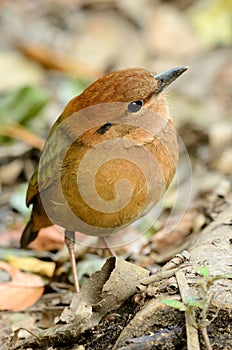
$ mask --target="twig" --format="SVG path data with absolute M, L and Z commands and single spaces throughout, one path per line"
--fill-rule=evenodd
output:
M 200 350 L 200 346 L 197 328 L 194 326 L 193 321 L 194 321 L 192 315 L 187 311 L 185 312 L 186 326 L 187 342 L 187 346 L 188 350 Z M 183 271 L 180 270 L 176 272 L 176 276 L 180 292 L 183 302 L 187 304 L 187 300 L 191 292 L 186 279 L 185 274 Z
M 200 330 L 204 339 L 204 340 L 206 347 L 207 350 L 212 350 L 212 349 L 208 335 L 207 330 L 205 325 L 198 328 L 200 329 Z
M 41 138 L 30 131 L 28 130 L 24 127 L 18 124 L 14 124 L 14 125 L 5 126 L 1 126 L 0 135 L 9 137 L 17 139 L 26 143 L 40 150 L 40 151 L 43 149 L 45 141 Z

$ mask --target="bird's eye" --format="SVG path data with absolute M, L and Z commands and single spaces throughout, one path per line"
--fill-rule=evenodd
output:
M 132 113 L 136 113 L 137 112 L 141 109 L 143 105 L 143 101 L 142 100 L 138 100 L 136 101 L 130 102 L 127 107 L 128 112 Z

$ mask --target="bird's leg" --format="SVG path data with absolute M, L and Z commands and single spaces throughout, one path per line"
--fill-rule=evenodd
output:
M 65 230 L 65 243 L 68 249 L 69 254 L 70 258 L 71 267 L 73 276 L 75 291 L 78 293 L 80 289 L 79 286 L 77 271 L 76 264 L 74 248 L 75 244 L 75 232 L 71 231 Z
M 116 255 L 114 251 L 109 245 L 106 237 L 101 237 L 104 243 L 105 247 L 108 251 L 110 255 L 111 256 L 116 257 Z

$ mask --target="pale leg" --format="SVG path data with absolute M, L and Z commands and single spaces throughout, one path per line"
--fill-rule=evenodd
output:
M 70 258 L 71 267 L 73 276 L 75 290 L 77 294 L 80 290 L 79 285 L 77 271 L 76 264 L 74 247 L 75 245 L 75 232 L 71 231 L 65 230 L 65 243 L 67 247 L 69 252 Z
M 106 237 L 101 237 L 101 238 L 103 241 L 105 246 L 108 251 L 110 256 L 116 257 L 116 255 L 114 251 L 109 245 Z

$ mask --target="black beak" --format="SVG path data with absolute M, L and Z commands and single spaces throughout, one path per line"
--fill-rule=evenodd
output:
M 163 89 L 169 85 L 174 81 L 188 69 L 188 67 L 180 66 L 179 67 L 175 67 L 164 71 L 158 74 L 154 75 L 155 78 L 158 82 L 158 86 L 157 93 L 163 92 L 162 91 Z

